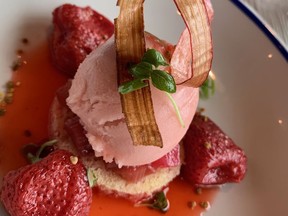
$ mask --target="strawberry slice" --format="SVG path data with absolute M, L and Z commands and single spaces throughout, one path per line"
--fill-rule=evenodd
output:
M 82 216 L 89 215 L 90 206 L 92 201 L 92 189 L 89 187 L 85 168 L 79 160 L 75 165 L 71 159 L 72 154 L 63 150 L 57 150 L 50 154 L 42 160 L 34 164 L 23 167 L 15 171 L 11 171 L 3 178 L 3 185 L 1 189 L 1 200 L 7 210 L 11 216 L 29 216 L 33 215 L 44 216 L 49 215 L 60 216 L 64 215 L 69 216 L 81 215 Z
M 180 157 L 180 146 L 176 145 L 172 150 L 162 157 L 155 161 L 149 164 L 138 166 L 124 166 L 120 168 L 118 168 L 117 164 L 113 163 L 106 164 L 106 169 L 111 170 L 115 173 L 116 173 L 124 179 L 129 182 L 137 182 L 148 175 L 154 173 L 160 169 L 161 168 L 166 168 L 179 166 L 181 164 Z
M 185 155 L 185 162 L 181 170 L 181 175 L 191 183 L 197 185 L 217 185 L 227 183 L 236 183 L 241 181 L 245 177 L 247 159 L 244 152 L 240 147 L 236 146 L 232 139 L 227 136 L 218 126 L 207 117 L 199 114 L 196 114 L 183 140 Z
M 53 11 L 53 21 L 54 27 L 51 38 L 50 45 L 53 63 L 58 69 L 70 77 L 73 77 L 76 72 L 79 65 L 90 52 L 108 39 L 114 33 L 114 25 L 106 18 L 89 7 L 82 8 L 69 4 L 64 4 Z

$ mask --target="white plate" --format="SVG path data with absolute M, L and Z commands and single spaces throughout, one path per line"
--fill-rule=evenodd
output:
M 284 58 L 262 31 L 250 19 L 231 3 L 223 0 L 214 4 L 215 16 L 213 28 L 215 55 L 213 68 L 217 76 L 217 94 L 205 104 L 209 114 L 236 142 L 239 146 L 243 147 L 248 156 L 248 174 L 241 184 L 232 186 L 221 192 L 211 210 L 207 215 L 214 216 L 257 216 L 288 215 L 287 195 L 288 191 L 288 174 L 287 169 L 288 159 L 287 155 L 288 149 L 288 99 L 287 95 L 288 65 Z
M 214 0 L 215 18 L 213 22 L 214 54 L 213 70 L 217 77 L 217 88 L 216 95 L 208 101 L 201 104 L 206 107 L 208 115 L 218 123 L 246 152 L 248 156 L 248 174 L 242 184 L 223 187 L 207 215 L 220 216 L 257 216 L 288 215 L 287 197 L 288 193 L 288 174 L 286 166 L 288 162 L 288 101 L 287 94 L 288 68 L 287 63 L 281 54 L 251 20 L 230 2 L 226 0 Z M 0 24 L 1 28 L 0 37 L 0 85 L 4 84 L 11 75 L 10 66 L 15 57 L 15 50 L 21 46 L 20 38 L 25 37 L 29 38 L 32 46 L 46 39 L 47 30 L 51 23 L 51 13 L 54 8 L 65 2 L 76 3 L 80 5 L 90 5 L 111 19 L 117 17 L 116 1 L 95 1 L 89 0 L 59 1 L 15 0 L 10 0 L 0 7 Z M 183 27 L 183 23 L 171 1 L 163 0 L 146 0 L 145 6 L 147 30 L 175 44 Z

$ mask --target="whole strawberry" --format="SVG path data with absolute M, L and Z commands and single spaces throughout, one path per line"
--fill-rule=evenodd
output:
M 89 7 L 79 7 L 75 5 L 65 4 L 57 8 L 53 12 L 53 31 L 50 40 L 50 48 L 54 65 L 61 71 L 70 77 L 73 77 L 79 65 L 89 53 L 107 40 L 114 33 L 114 25 L 105 17 Z
M 34 164 L 28 165 L 17 170 L 9 172 L 3 179 L 3 185 L 1 191 L 1 200 L 5 207 L 11 216 L 30 216 L 34 215 L 41 216 L 72 216 L 79 215 L 84 216 L 89 214 L 90 207 L 92 200 L 92 189 L 89 187 L 85 168 L 82 163 L 73 157 L 69 152 L 62 150 L 56 150 L 40 161 Z
M 181 170 L 182 176 L 194 185 L 215 185 L 236 182 L 240 182 L 245 176 L 247 159 L 244 152 L 240 147 L 236 146 L 232 139 L 230 138 L 213 122 L 209 118 L 198 113 L 195 116 L 183 140 L 185 155 L 185 162 Z

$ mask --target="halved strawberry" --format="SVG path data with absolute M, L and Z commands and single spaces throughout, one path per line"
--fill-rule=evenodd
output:
M 53 10 L 53 21 L 54 27 L 51 38 L 50 45 L 52 55 L 52 59 L 55 66 L 70 77 L 73 77 L 79 65 L 90 52 L 108 39 L 114 33 L 114 27 L 113 23 L 103 16 L 89 7 L 82 8 L 69 4 L 65 4 Z
M 183 140 L 185 155 L 185 163 L 182 167 L 181 172 L 182 176 L 193 184 L 198 185 L 216 185 L 231 182 L 239 182 L 245 177 L 247 159 L 245 153 L 240 147 L 236 146 L 232 139 L 227 136 L 212 120 L 207 117 L 200 114 L 196 114 Z
M 79 160 L 76 164 L 71 153 L 63 150 L 56 150 L 39 162 L 21 168 L 15 171 L 11 171 L 3 178 L 3 185 L 1 189 L 1 200 L 11 216 L 29 216 L 33 215 L 42 216 L 52 215 L 57 216 L 63 216 L 61 215 L 72 216 L 79 215 L 84 216 L 89 214 L 90 207 L 92 200 L 92 189 L 89 187 L 85 168 Z

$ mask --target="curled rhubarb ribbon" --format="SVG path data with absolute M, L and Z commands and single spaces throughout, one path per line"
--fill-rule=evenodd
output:
M 170 64 L 171 68 L 171 74 L 178 85 L 184 83 L 189 86 L 198 87 L 206 80 L 211 69 L 213 54 L 210 22 L 207 10 L 209 8 L 210 0 L 174 0 L 174 1 L 187 27 L 182 34 L 172 56 Z M 118 77 L 118 85 L 133 79 L 128 70 L 129 65 L 140 62 L 145 50 L 143 7 L 144 0 L 118 0 L 117 5 L 120 6 L 120 12 L 118 17 L 115 21 L 115 40 Z M 162 138 L 155 118 L 152 101 L 150 87 L 148 82 L 148 86 L 127 94 L 121 94 L 121 100 L 122 108 L 131 137 L 134 145 L 151 145 L 163 147 Z
M 120 0 L 116 3 L 120 8 L 120 13 L 118 17 L 115 21 L 115 37 L 116 53 L 118 76 L 118 85 L 133 79 L 128 70 L 129 65 L 140 62 L 141 59 L 145 51 L 144 24 L 143 11 L 143 6 L 144 0 Z M 134 145 L 152 145 L 160 147 L 163 147 L 162 138 L 155 118 L 152 101 L 151 93 L 149 83 L 148 86 L 127 94 L 121 94 L 121 100 L 122 108 L 131 137 Z
M 178 43 L 177 44 L 170 63 L 171 67 L 171 74 L 174 78 L 176 83 L 179 84 L 185 83 L 187 85 L 194 87 L 198 87 L 202 85 L 207 78 L 212 65 L 213 53 L 211 30 L 210 21 L 212 14 L 211 8 L 210 1 L 206 0 L 174 0 L 175 3 L 187 27 L 182 34 Z M 208 14 L 208 9 L 210 9 L 210 13 Z

